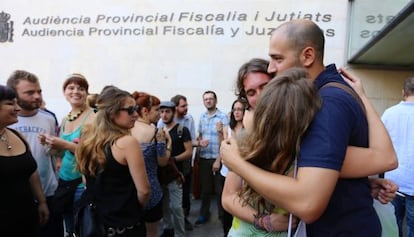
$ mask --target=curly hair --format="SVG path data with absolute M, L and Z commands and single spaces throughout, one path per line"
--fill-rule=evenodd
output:
M 239 69 L 237 76 L 236 81 L 235 95 L 240 98 L 244 98 L 247 102 L 246 92 L 244 88 L 244 81 L 248 74 L 251 73 L 262 73 L 268 75 L 270 79 L 271 78 L 275 75 L 273 74 L 269 74 L 267 71 L 269 65 L 269 61 L 259 58 L 253 58 L 247 62 L 242 65 Z

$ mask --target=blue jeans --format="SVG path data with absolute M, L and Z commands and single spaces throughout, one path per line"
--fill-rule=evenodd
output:
M 395 213 L 399 230 L 399 236 L 402 237 L 403 231 L 403 225 L 404 217 L 406 216 L 407 229 L 408 237 L 414 237 L 414 196 L 409 196 L 407 195 L 404 197 L 397 195 L 392 202 L 392 205 L 393 203 L 395 209 Z
M 71 237 L 74 232 L 74 222 L 75 209 L 79 203 L 80 198 L 85 189 L 83 185 L 77 187 L 75 192 L 74 194 L 73 205 L 73 209 L 65 212 L 63 215 L 65 226 L 65 230 Z

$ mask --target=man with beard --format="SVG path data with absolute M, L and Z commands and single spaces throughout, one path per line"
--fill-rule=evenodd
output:
M 177 123 L 182 125 L 188 129 L 190 133 L 193 146 L 197 146 L 196 133 L 195 129 L 195 125 L 193 117 L 188 113 L 188 107 L 187 98 L 183 95 L 177 94 L 169 100 L 175 104 L 175 112 L 174 121 Z M 193 172 L 191 165 L 191 159 L 184 161 L 186 166 L 190 168 L 190 172 L 185 175 L 185 181 L 183 185 L 183 207 L 185 218 L 185 229 L 190 231 L 194 229 L 190 221 L 187 219 L 189 215 L 191 206 L 191 192 L 192 178 Z M 157 124 L 157 127 L 162 127 L 164 122 L 160 119 Z
M 171 102 L 173 102 L 176 106 L 175 116 L 174 121 L 186 127 L 187 127 L 190 133 L 193 146 L 197 144 L 195 132 L 195 126 L 193 117 L 188 113 L 188 107 L 187 98 L 182 95 L 178 94 L 171 98 Z M 185 218 L 185 230 L 193 230 L 193 226 L 188 220 L 187 218 L 190 212 L 191 204 L 191 194 L 192 174 L 191 159 L 184 161 L 189 169 L 191 171 L 184 175 L 185 181 L 183 185 L 183 207 Z
M 174 117 L 176 105 L 170 101 L 163 101 L 160 105 L 161 118 L 164 125 L 162 128 L 168 131 L 171 138 L 171 149 L 171 153 L 170 162 L 174 163 L 180 172 L 179 177 L 172 180 L 166 184 L 164 184 L 164 198 L 163 211 L 165 227 L 162 237 L 176 236 L 185 236 L 185 229 L 183 208 L 182 204 L 183 192 L 183 182 L 187 182 L 184 177 L 186 177 L 190 171 L 190 167 L 185 167 L 185 162 L 191 159 L 192 153 L 192 145 L 190 133 L 188 128 L 175 122 Z
M 306 20 L 296 20 L 281 24 L 272 34 L 270 41 L 269 54 L 271 58 L 268 68 L 268 73 L 279 73 L 293 67 L 304 67 L 308 73 L 309 78 L 315 82 L 323 102 L 321 110 L 317 113 L 313 122 L 307 130 L 307 134 L 300 145 L 300 156 L 298 160 L 297 180 L 258 169 L 247 162 L 239 155 L 237 145 L 234 141 L 223 142 L 221 156 L 227 166 L 240 176 L 259 193 L 276 205 L 285 208 L 306 222 L 308 235 L 314 236 L 381 236 L 381 226 L 377 215 L 372 205 L 372 197 L 368 178 L 361 175 L 366 169 L 353 169 L 362 172 L 349 177 L 363 177 L 361 178 L 343 178 L 339 176 L 345 156 L 346 146 L 368 147 L 368 124 L 363 110 L 355 98 L 344 90 L 338 87 L 329 86 L 323 87 L 326 83 L 334 81 L 346 86 L 345 82 L 333 64 L 326 67 L 323 65 L 324 43 L 323 31 L 313 22 Z M 373 171 L 369 175 L 395 168 L 394 158 L 390 156 L 390 161 L 384 162 L 381 171 L 377 170 Z M 324 185 L 320 185 L 321 180 L 325 181 Z M 263 180 L 272 180 L 264 183 Z M 392 194 L 396 192 L 389 190 Z
M 55 171 L 52 161 L 53 157 L 49 152 L 50 149 L 46 146 L 41 145 L 38 136 L 44 134 L 56 135 L 56 126 L 54 118 L 48 113 L 40 109 L 43 100 L 41 87 L 37 76 L 29 72 L 21 70 L 15 70 L 10 76 L 6 84 L 15 91 L 17 95 L 17 102 L 21 110 L 18 113 L 18 122 L 10 126 L 22 133 L 30 145 L 32 153 L 37 163 L 43 191 L 47 199 L 48 206 L 50 210 L 50 217 L 48 222 L 41 228 L 39 236 L 43 237 L 47 236 L 56 237 L 63 236 L 63 222 L 60 215 L 55 215 L 51 205 L 55 190 L 57 187 L 57 180 Z
M 176 106 L 175 117 L 175 121 L 180 124 L 188 128 L 191 136 L 192 143 L 193 145 L 197 145 L 196 135 L 194 119 L 193 118 L 189 113 L 188 115 L 188 105 L 187 98 L 183 95 L 178 94 L 173 97 L 172 97 L 170 101 L 174 103 Z
M 215 91 L 207 91 L 203 93 L 203 103 L 207 110 L 207 111 L 201 114 L 198 129 L 199 135 L 198 139 L 200 148 L 199 171 L 199 177 L 201 192 L 201 197 L 202 201 L 198 218 L 195 223 L 197 225 L 205 224 L 209 220 L 210 214 L 210 197 L 215 191 L 217 195 L 217 201 L 219 216 L 220 219 L 223 212 L 220 195 L 223 190 L 220 190 L 221 174 L 220 176 L 221 161 L 219 153 L 220 149 L 220 142 L 223 138 L 223 128 L 228 127 L 229 123 L 228 116 L 217 108 L 217 97 Z

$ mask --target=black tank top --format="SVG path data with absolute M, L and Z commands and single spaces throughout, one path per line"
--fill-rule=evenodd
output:
M 109 145 L 108 145 L 105 153 L 107 159 L 105 168 L 101 175 L 100 183 L 96 193 L 95 200 L 98 211 L 101 214 L 104 224 L 111 227 L 123 227 L 133 225 L 139 223 L 142 219 L 142 209 L 137 196 L 137 191 L 127 165 L 123 165 L 117 162 L 114 158 Z M 95 179 L 89 177 L 87 180 L 87 187 L 94 184 Z

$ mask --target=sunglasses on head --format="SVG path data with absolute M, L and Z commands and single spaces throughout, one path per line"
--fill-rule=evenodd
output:
M 129 114 L 127 115 L 132 115 L 135 113 L 133 112 L 138 112 L 139 110 L 139 105 L 134 105 L 136 106 L 130 106 L 126 108 L 120 108 L 119 111 L 125 111 Z

